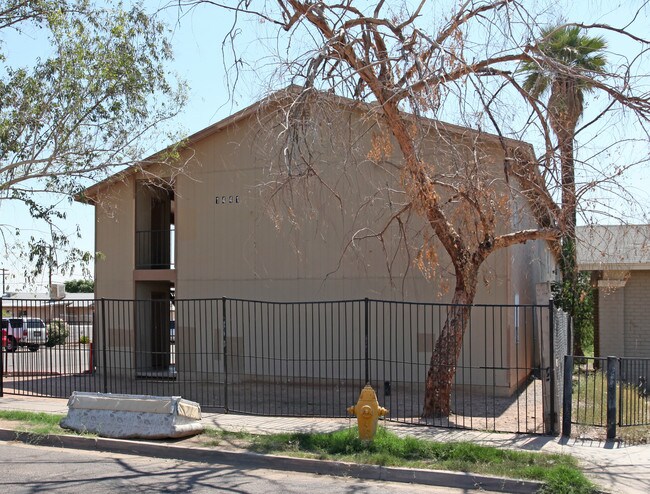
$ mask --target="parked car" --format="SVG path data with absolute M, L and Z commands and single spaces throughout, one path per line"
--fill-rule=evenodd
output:
M 2 318 L 2 331 L 6 331 L 6 339 L 5 348 L 7 352 L 15 352 L 19 346 L 26 346 L 31 351 L 37 351 L 40 345 L 46 343 L 47 339 L 47 333 L 45 323 L 39 318 Z
M 14 335 L 13 327 L 7 318 L 2 318 L 1 329 L 2 327 L 2 344 L 7 352 L 15 352 L 18 346 L 17 339 L 17 335 Z

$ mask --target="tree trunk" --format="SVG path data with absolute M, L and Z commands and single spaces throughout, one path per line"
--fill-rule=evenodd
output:
M 560 145 L 561 162 L 562 188 L 562 204 L 565 226 L 565 237 L 575 239 L 575 231 L 577 219 L 576 215 L 577 203 L 575 182 L 573 133 L 567 133 L 567 135 L 562 135 Z M 575 255 L 575 248 L 572 253 Z
M 577 302 L 577 284 L 578 276 L 575 232 L 577 220 L 577 203 L 575 182 L 573 132 L 565 130 L 558 133 L 561 164 L 562 188 L 562 204 L 564 223 L 564 232 L 562 240 L 562 257 L 561 268 L 563 283 L 568 283 L 570 287 L 570 303 L 569 312 L 571 316 L 575 318 L 575 306 Z M 583 356 L 582 342 L 573 328 L 573 354 L 577 356 Z
M 469 280 L 465 283 L 459 283 L 458 273 L 456 287 L 451 305 L 448 309 L 446 321 L 433 349 L 425 385 L 424 406 L 422 416 L 427 418 L 448 417 L 452 411 L 450 405 L 453 385 L 458 360 L 463 344 L 463 337 L 469 321 L 471 309 L 476 290 L 477 280 L 477 271 L 473 269 Z
M 563 285 L 563 292 L 569 292 L 569 306 L 564 308 L 573 317 L 575 313 L 575 307 L 577 296 L 577 267 L 575 234 L 577 202 L 575 180 L 574 149 L 575 128 L 583 110 L 582 94 L 576 86 L 576 81 L 571 78 L 559 77 L 554 80 L 548 104 L 549 115 L 552 127 L 557 137 L 560 156 L 562 223 L 563 234 L 562 239 L 562 256 L 560 265 Z M 582 352 L 580 339 L 573 337 L 573 353 L 580 356 Z

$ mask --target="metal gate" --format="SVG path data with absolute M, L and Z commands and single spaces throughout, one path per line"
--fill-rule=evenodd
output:
M 568 436 L 575 432 L 584 437 L 613 439 L 617 437 L 627 435 L 621 430 L 650 426 L 650 396 L 648 386 L 650 375 L 650 358 L 622 358 L 614 357 L 600 358 L 566 355 L 565 359 L 564 374 L 563 421 L 562 434 Z
M 389 420 L 415 424 L 509 432 L 546 433 L 554 431 L 555 387 L 556 335 L 558 328 L 549 305 L 472 305 L 457 365 L 451 401 L 452 415 L 436 419 L 422 419 L 425 380 L 432 352 L 451 305 L 374 300 L 370 299 L 285 303 L 223 298 L 209 299 L 140 301 L 103 299 L 62 305 L 56 301 L 4 301 L 3 311 L 42 320 L 48 328 L 48 343 L 31 352 L 28 346 L 19 346 L 15 352 L 2 351 L 4 392 L 67 398 L 74 390 L 133 394 L 178 395 L 199 402 L 204 409 L 278 416 L 344 416 L 366 381 L 374 386 L 383 405 L 390 409 Z

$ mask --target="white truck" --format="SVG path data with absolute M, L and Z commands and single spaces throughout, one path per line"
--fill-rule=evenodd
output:
M 31 351 L 37 351 L 40 345 L 47 343 L 47 333 L 45 324 L 41 318 L 2 318 L 2 328 L 3 340 L 5 340 L 5 348 L 7 352 L 15 352 L 19 346 L 25 346 Z

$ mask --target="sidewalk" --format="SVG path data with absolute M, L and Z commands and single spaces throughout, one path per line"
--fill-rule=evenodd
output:
M 408 435 L 438 441 L 466 441 L 496 447 L 569 454 L 580 460 L 587 475 L 604 491 L 623 493 L 650 493 L 650 445 L 626 446 L 616 442 L 585 441 L 555 437 L 482 432 L 414 426 L 383 422 L 388 429 L 402 436 Z M 356 423 L 351 419 L 336 419 L 252 416 L 232 414 L 204 413 L 202 421 L 205 425 L 230 431 L 247 431 L 251 433 L 263 434 L 285 432 L 328 432 L 348 427 Z M 0 401 L 0 410 L 20 410 L 63 414 L 67 413 L 67 400 L 9 395 L 5 395 Z

